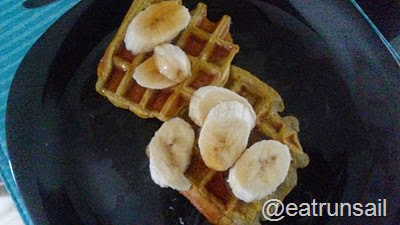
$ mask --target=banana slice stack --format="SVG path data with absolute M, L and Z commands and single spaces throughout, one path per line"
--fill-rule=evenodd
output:
M 168 43 L 176 37 L 183 29 L 187 27 L 191 17 L 187 8 L 174 1 L 164 1 L 150 6 L 136 16 L 129 25 L 124 38 L 126 48 L 134 54 L 154 51 L 152 56 L 139 65 L 135 70 L 133 74 L 133 78 L 140 85 L 147 88 L 156 89 L 162 89 L 171 87 L 181 82 L 191 75 L 191 65 L 189 59 L 184 51 L 177 46 Z
M 288 147 L 277 141 L 260 141 L 246 150 L 250 134 L 256 123 L 257 115 L 247 100 L 234 92 L 224 88 L 213 86 L 207 86 L 196 90 L 190 100 L 189 109 L 189 117 L 200 129 L 198 145 L 202 159 L 209 168 L 219 171 L 225 171 L 229 169 L 229 184 L 235 196 L 243 201 L 250 202 L 265 197 L 274 191 L 284 180 L 288 172 L 291 159 Z M 135 68 L 132 76 L 140 86 L 152 89 L 162 89 L 174 86 L 191 76 L 191 64 L 185 52 L 177 46 L 169 43 L 187 26 L 191 18 L 188 9 L 174 1 L 162 1 L 147 8 L 136 16 L 129 25 L 124 38 L 126 48 L 134 54 L 153 52 L 151 56 Z M 190 189 L 192 183 L 183 175 L 190 164 L 195 138 L 195 132 L 189 123 L 179 118 L 173 118 L 162 125 L 151 140 L 148 146 L 148 152 L 150 160 L 150 170 L 151 176 L 155 183 L 162 187 L 169 187 L 182 191 Z
M 277 141 L 271 140 L 264 140 L 256 143 L 247 149 L 249 136 L 256 123 L 256 114 L 247 100 L 236 93 L 222 87 L 206 86 L 197 90 L 191 98 L 189 106 L 189 117 L 200 129 L 198 144 L 202 159 L 209 168 L 219 171 L 225 171 L 229 169 L 229 186 L 236 197 L 246 202 L 251 202 L 265 197 L 275 191 L 278 186 L 282 183 L 287 175 L 291 159 L 289 148 Z M 190 182 L 185 178 L 184 173 L 190 163 L 195 138 L 194 131 L 189 123 L 179 118 L 173 118 L 162 125 L 150 142 L 148 146 L 150 161 L 150 170 L 153 181 L 162 187 L 170 187 L 177 190 L 190 190 Z

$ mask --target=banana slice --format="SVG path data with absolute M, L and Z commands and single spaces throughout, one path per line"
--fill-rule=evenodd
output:
M 173 81 L 180 82 L 186 78 L 191 75 L 191 65 L 189 60 L 186 54 L 182 49 L 177 46 L 167 43 L 155 47 L 154 52 L 155 59 L 155 63 L 161 74 L 162 74 L 169 79 Z
M 201 88 L 194 92 L 191 98 L 189 106 L 189 116 L 193 122 L 197 125 L 201 127 L 210 110 L 219 103 L 229 101 L 237 101 L 241 103 L 247 107 L 250 112 L 255 122 L 256 118 L 256 115 L 252 107 L 246 99 L 232 91 L 225 88 L 213 86 L 206 86 Z M 250 126 L 251 130 L 255 125 L 255 123 L 253 122 Z
M 250 123 L 254 123 L 254 119 L 247 107 L 236 101 L 221 102 L 211 109 L 206 119 L 200 132 L 198 143 L 201 155 L 206 165 L 210 168 L 220 171 L 225 171 L 235 163 L 245 149 L 247 145 L 251 129 Z
M 193 145 L 194 145 L 194 132 L 191 126 L 185 121 L 179 118 L 173 118 L 163 124 L 149 143 L 148 149 L 150 160 L 150 171 L 153 181 L 161 187 L 170 187 L 177 190 L 187 190 L 190 188 L 191 184 L 184 174 L 189 165 L 191 157 Z
M 152 89 L 162 89 L 170 87 L 175 85 L 179 82 L 173 81 L 167 78 L 158 71 L 158 69 L 155 64 L 155 60 L 154 56 L 152 56 L 137 67 L 136 68 L 133 74 L 133 79 L 135 79 L 138 84 L 144 87 Z
M 259 200 L 274 192 L 279 185 L 283 182 L 288 173 L 291 160 L 290 152 L 288 147 L 275 140 L 264 140 L 256 143 L 246 150 L 229 172 L 229 184 L 234 195 L 238 198 L 246 202 L 251 202 L 255 200 Z
M 152 51 L 154 47 L 160 44 L 165 43 L 170 41 L 178 35 L 180 31 L 184 29 L 188 24 L 190 20 L 189 10 L 175 1 L 162 1 L 152 5 L 140 13 L 132 20 L 127 29 L 124 40 L 126 48 L 135 54 Z

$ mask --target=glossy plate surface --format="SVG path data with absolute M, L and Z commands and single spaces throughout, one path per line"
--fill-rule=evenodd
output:
M 321 1 L 307 1 L 308 3 L 277 1 L 240 1 L 206 0 L 210 19 L 216 20 L 225 13 L 232 17 L 231 34 L 241 50 L 234 60 L 235 64 L 257 75 L 281 94 L 286 106 L 285 113 L 294 115 L 300 119 L 300 140 L 311 161 L 307 168 L 299 171 L 299 184 L 284 202 L 311 202 L 313 198 L 320 202 L 376 202 L 380 198 L 386 198 L 390 207 L 387 217 L 369 218 L 287 217 L 278 224 L 348 224 L 351 220 L 362 224 L 399 224 L 399 169 L 400 155 L 398 151 L 399 141 L 399 68 L 378 38 L 349 3 L 339 1 L 328 4 Z M 114 107 L 106 99 L 95 92 L 96 68 L 99 61 L 130 5 L 129 1 L 88 1 L 81 2 L 50 28 L 31 49 L 18 70 L 9 97 L 7 116 L 7 142 L 16 179 L 33 220 L 39 224 L 208 224 L 186 199 L 173 190 L 159 188 L 150 179 L 145 147 L 161 123 L 155 119 L 143 120 L 128 111 Z M 197 1 L 187 1 L 186 7 L 193 9 Z

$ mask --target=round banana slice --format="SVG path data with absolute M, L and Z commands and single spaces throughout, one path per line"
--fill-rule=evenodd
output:
M 178 35 L 180 31 L 184 29 L 188 24 L 190 20 L 189 10 L 175 1 L 161 1 L 150 6 L 146 9 L 138 14 L 131 22 L 128 27 L 124 39 L 126 48 L 135 54 L 152 51 L 154 47 L 160 44 L 165 43 L 170 41 Z
M 251 129 L 250 123 L 254 123 L 254 119 L 247 107 L 236 101 L 221 102 L 211 109 L 206 119 L 200 132 L 198 143 L 202 158 L 208 167 L 220 171 L 225 171 L 235 163 L 245 149 L 247 145 Z
M 144 87 L 152 89 L 162 89 L 170 87 L 176 85 L 178 82 L 170 80 L 158 71 L 158 69 L 155 64 L 155 60 L 154 56 L 152 56 L 138 66 L 136 68 L 133 74 L 133 79 L 135 79 L 138 84 Z
M 287 176 L 291 160 L 289 149 L 286 145 L 274 140 L 264 140 L 254 144 L 246 150 L 229 172 L 229 184 L 233 193 L 237 198 L 247 202 L 251 202 L 255 200 L 259 200 L 267 196 L 276 190 L 276 189 L 284 180 Z
M 234 92 L 228 89 L 222 87 L 210 86 L 206 86 L 200 88 L 194 92 L 191 98 L 189 106 L 189 116 L 193 122 L 197 125 L 201 127 L 210 110 L 219 103 L 229 101 L 237 101 L 241 103 L 247 107 L 250 112 L 252 116 L 254 121 L 256 120 L 256 114 L 252 107 L 246 99 Z M 255 122 L 249 125 L 251 129 L 255 127 Z
M 179 118 L 173 118 L 163 124 L 149 143 L 148 149 L 150 160 L 150 171 L 153 181 L 161 187 L 170 187 L 177 190 L 187 190 L 190 188 L 191 184 L 184 174 L 190 163 L 194 141 L 194 132 L 191 126 L 185 121 Z
M 182 49 L 177 46 L 167 43 L 155 47 L 154 52 L 155 59 L 155 63 L 160 73 L 169 79 L 173 81 L 180 82 L 182 81 L 191 75 L 191 65 L 189 59 L 186 54 Z

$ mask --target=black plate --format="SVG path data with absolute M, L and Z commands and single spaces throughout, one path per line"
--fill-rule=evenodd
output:
M 400 166 L 399 141 L 399 68 L 377 36 L 352 6 L 346 1 L 281 1 L 260 2 L 256 0 L 240 1 L 207 0 L 210 18 L 215 20 L 225 13 L 232 16 L 231 34 L 241 48 L 233 63 L 256 74 L 280 93 L 286 104 L 285 114 L 293 114 L 300 119 L 300 139 L 311 160 L 307 168 L 299 171 L 299 184 L 284 202 L 310 202 L 314 198 L 320 202 L 376 202 L 379 198 L 388 200 L 388 216 L 376 218 L 351 218 L 305 217 L 285 218 L 283 222 L 290 224 L 347 224 L 351 221 L 361 224 L 399 224 L 399 170 Z M 162 124 L 155 119 L 143 120 L 128 111 L 117 108 L 95 92 L 96 68 L 100 58 L 130 5 L 129 1 L 92 1 L 83 1 L 65 15 L 47 31 L 33 47 L 23 61 L 14 79 L 9 99 L 7 113 L 7 141 L 16 179 L 29 212 L 36 224 L 208 224 L 187 200 L 171 189 L 161 189 L 151 181 L 144 149 L 155 131 Z M 189 1 L 188 8 L 194 8 L 196 1 Z

